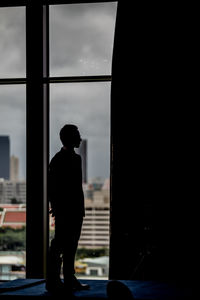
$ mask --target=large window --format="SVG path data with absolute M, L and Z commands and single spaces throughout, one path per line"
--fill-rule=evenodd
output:
M 0 9 L 0 104 L 0 280 L 8 280 L 25 277 L 25 264 L 26 236 L 26 88 L 24 84 L 15 84 L 18 83 L 24 83 L 24 79 L 19 79 L 25 77 L 26 60 L 25 51 L 25 7 L 18 7 L 0 8 Z
M 47 47 L 43 49 L 43 55 L 47 57 L 46 62 L 49 63 L 48 70 L 43 76 L 50 86 L 46 88 L 46 99 L 51 101 L 47 105 L 50 109 L 49 135 L 50 140 L 49 149 L 49 160 L 61 147 L 58 134 L 61 127 L 66 123 L 73 123 L 79 126 L 83 141 L 79 152 L 82 156 L 83 164 L 83 184 L 86 208 L 86 214 L 77 254 L 76 271 L 82 276 L 108 277 L 109 232 L 110 148 L 110 99 L 111 65 L 117 2 L 64 4 L 58 5 L 51 0 L 47 12 L 48 27 L 47 34 Z M 30 55 L 26 57 L 26 51 L 30 53 L 27 47 L 25 38 L 30 14 L 26 13 L 26 1 L 19 1 L 19 7 L 0 7 L 0 138 L 3 145 L 0 150 L 0 236 L 0 280 L 8 280 L 25 276 L 26 260 L 25 261 L 26 243 L 25 233 L 26 229 L 26 218 L 34 217 L 33 209 L 43 218 L 40 207 L 34 208 L 33 199 L 36 206 L 41 203 L 39 194 L 41 177 L 34 172 L 30 173 L 31 157 L 29 153 L 30 148 L 34 154 L 31 138 L 34 134 L 34 129 L 25 127 L 30 124 L 31 102 L 38 102 L 37 97 L 31 99 L 29 91 L 26 87 L 36 79 L 30 76 Z M 37 221 L 32 219 L 32 229 L 27 230 L 29 233 L 37 228 Z M 52 236 L 54 227 L 52 218 L 50 221 L 50 239 Z M 38 186 L 38 191 L 30 201 L 30 190 L 35 191 Z M 38 236 L 38 247 L 42 247 L 41 237 Z M 33 120 L 37 121 L 37 110 L 35 110 Z M 41 139 L 38 139 L 38 146 L 43 147 Z M 37 34 L 45 29 L 41 26 Z M 31 43 L 27 35 L 27 45 Z M 41 173 L 40 163 L 37 171 Z M 31 250 L 29 237 L 29 255 Z M 27 214 L 28 204 L 29 202 L 29 214 Z M 26 201 L 26 186 L 28 196 Z M 37 150 L 35 156 L 39 156 Z M 48 152 L 47 146 L 44 151 Z M 28 257 L 29 262 L 33 259 Z
M 110 151 L 110 83 L 106 82 L 94 83 L 77 83 L 53 84 L 51 86 L 50 93 L 51 97 L 50 101 L 51 139 L 50 156 L 54 155 L 61 147 L 58 134 L 61 127 L 66 123 L 77 124 L 80 130 L 83 139 L 82 144 L 78 151 L 82 156 L 83 187 L 85 196 L 85 204 L 86 216 L 83 223 L 82 232 L 79 243 L 79 248 L 77 253 L 76 270 L 81 276 L 91 275 L 95 267 L 95 261 L 98 256 L 103 256 L 101 266 L 101 260 L 97 269 L 97 275 L 107 277 L 108 273 L 109 232 L 109 195 L 110 159 L 109 155 Z
M 59 140 L 59 130 L 66 123 L 76 124 L 80 130 L 83 142 L 78 152 L 82 155 L 83 185 L 85 200 L 86 215 L 84 219 L 76 260 L 76 276 L 108 278 L 109 248 L 109 214 L 110 210 L 109 203 L 110 188 L 109 184 L 110 174 L 110 94 L 111 66 L 116 10 L 116 2 L 108 3 L 56 5 L 50 7 L 50 75 L 54 78 L 54 82 L 50 86 L 50 159 L 62 146 Z M 53 233 L 53 220 L 50 220 L 50 239 Z
M 79 4 L 57 5 L 50 7 L 50 76 L 64 76 L 111 75 L 111 64 L 114 32 L 116 9 L 116 2 L 110 3 L 101 3 Z

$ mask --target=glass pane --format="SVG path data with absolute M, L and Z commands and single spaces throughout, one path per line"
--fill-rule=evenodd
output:
M 0 87 L 0 280 L 12 280 L 18 278 L 25 278 L 25 251 L 26 205 L 26 140 L 25 136 L 26 132 L 26 116 L 25 99 L 26 91 L 25 86 L 17 86 L 1 86 Z
M 62 146 L 59 137 L 59 132 L 62 126 L 67 123 L 77 124 L 83 140 L 79 149 L 75 149 L 82 157 L 83 187 L 85 199 L 85 205 L 86 215 L 84 220 L 76 258 L 76 274 L 83 277 L 95 277 L 108 278 L 108 265 L 109 235 L 109 188 L 110 166 L 110 83 L 72 83 L 68 84 L 52 84 L 50 91 L 50 152 L 51 158 Z M 50 236 L 53 237 L 54 221 L 51 219 Z
M 77 4 L 59 5 L 50 6 L 50 72 L 51 76 L 71 76 L 94 75 L 111 75 L 111 63 L 113 44 L 115 22 L 117 5 L 115 1 L 110 3 Z
M 26 63 L 25 56 L 26 58 L 25 33 L 25 7 L 10 7 L 8 8 L 0 8 L 0 78 L 21 77 L 25 77 Z

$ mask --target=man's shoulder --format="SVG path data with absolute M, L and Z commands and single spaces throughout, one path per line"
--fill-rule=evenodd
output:
M 50 162 L 50 165 L 53 164 L 62 159 L 62 155 L 63 156 L 61 151 L 58 151 L 52 158 Z
M 74 159 L 78 161 L 81 161 L 81 156 L 75 152 L 69 153 L 67 151 L 63 151 L 62 149 L 56 153 L 52 158 L 50 162 L 50 165 L 53 165 L 63 161 L 69 160 L 70 161 L 74 161 Z

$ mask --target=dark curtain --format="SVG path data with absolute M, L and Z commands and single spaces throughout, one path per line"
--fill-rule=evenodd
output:
M 112 155 L 111 170 L 112 174 L 111 187 L 111 234 L 110 257 L 110 278 L 121 279 L 154 279 L 171 281 L 194 280 L 199 254 L 196 247 L 198 240 L 198 219 L 197 210 L 198 200 L 197 157 L 198 121 L 196 97 L 192 85 L 190 63 L 192 59 L 193 36 L 188 28 L 189 22 L 179 7 L 148 3 L 139 4 L 135 2 L 119 1 L 117 15 L 113 56 L 111 102 Z

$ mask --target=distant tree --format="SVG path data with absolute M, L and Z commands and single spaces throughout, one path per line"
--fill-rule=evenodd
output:
M 17 229 L 13 229 L 13 228 L 8 227 L 6 228 L 0 228 L 0 251 L 20 251 L 25 250 L 26 244 L 25 246 L 26 238 L 26 229 L 25 227 Z
M 12 198 L 10 199 L 11 203 L 12 204 L 18 204 L 18 202 L 16 198 Z
M 78 248 L 77 251 L 76 255 L 76 259 L 81 259 L 91 257 L 95 257 L 108 256 L 109 254 L 109 249 L 107 248 L 90 249 L 83 248 Z

